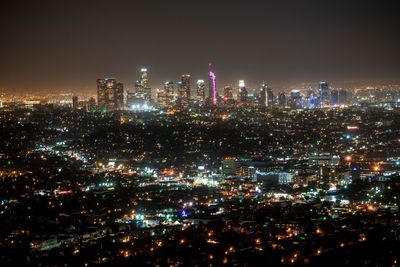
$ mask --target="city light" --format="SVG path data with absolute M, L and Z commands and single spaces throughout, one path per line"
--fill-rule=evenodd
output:
M 115 1 L 98 0 L 88 4 L 77 1 L 37 1 L 34 5 L 11 0 L 2 5 L 0 79 L 0 266 L 365 266 L 398 266 L 400 242 L 400 47 L 400 18 L 397 6 L 389 1 L 330 1 L 328 5 L 319 1 L 207 1 Z

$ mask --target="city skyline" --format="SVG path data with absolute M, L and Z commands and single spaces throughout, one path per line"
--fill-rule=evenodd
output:
M 218 84 L 216 87 L 218 94 L 223 94 L 225 87 L 229 87 L 238 88 L 241 81 L 246 82 L 246 88 L 252 92 L 257 92 L 260 86 L 266 83 L 271 89 L 277 93 L 282 91 L 288 93 L 293 90 L 306 90 L 310 89 L 319 91 L 319 82 L 326 80 L 323 76 L 313 80 L 302 81 L 291 83 L 275 83 L 259 77 L 253 80 L 247 79 L 243 79 L 243 74 L 231 80 L 218 76 Z M 137 90 L 137 83 L 141 76 L 141 71 L 146 70 L 151 79 L 148 83 L 152 91 L 152 97 L 155 97 L 156 91 L 163 88 L 166 82 L 172 82 L 176 84 L 180 84 L 182 76 L 188 75 L 192 77 L 194 81 L 199 81 L 209 79 L 211 63 L 207 63 L 208 68 L 204 67 L 203 73 L 197 76 L 192 75 L 189 71 L 178 73 L 162 81 L 154 75 L 153 70 L 148 68 L 146 64 L 134 69 L 131 75 L 132 79 L 128 81 L 120 79 L 121 75 L 103 75 L 103 79 L 118 79 L 125 87 L 125 93 L 128 94 Z M 70 87 L 45 89 L 47 88 L 25 89 L 17 88 L 13 87 L 5 88 L 0 87 L 0 93 L 5 93 L 17 96 L 27 94 L 37 95 L 46 94 L 55 94 L 59 93 L 64 94 L 96 94 L 96 86 L 91 80 L 91 85 L 83 88 L 76 88 Z M 329 80 L 332 88 L 358 90 L 364 87 L 370 87 L 393 86 L 400 83 L 400 79 L 385 80 L 379 79 L 372 80 L 365 79 L 361 80 Z M 190 93 L 195 93 L 195 89 L 193 86 Z M 102 75 L 97 75 L 95 81 Z M 207 84 L 207 91 L 210 85 Z M 224 80 L 223 84 L 220 80 Z
M 243 79 L 258 84 L 265 81 L 274 86 L 288 86 L 295 83 L 325 80 L 335 82 L 369 80 L 390 81 L 398 79 L 400 71 L 398 47 L 400 43 L 398 28 L 400 21 L 392 2 L 381 3 L 366 1 L 334 1 L 310 1 L 306 4 L 271 1 L 266 3 L 235 1 L 213 3 L 207 0 L 200 3 L 175 1 L 148 3 L 144 1 L 102 1 L 84 3 L 73 1 L 54 4 L 48 0 L 33 4 L 9 3 L 5 6 L 5 14 L 1 19 L 1 29 L 4 39 L 1 43 L 0 86 L 3 90 L 34 91 L 94 91 L 93 81 L 99 77 L 115 76 L 127 86 L 135 81 L 137 67 L 146 66 L 152 70 L 153 87 L 161 87 L 165 81 L 188 72 L 194 79 L 206 79 L 205 66 L 211 61 L 219 77 L 219 89 L 237 79 Z

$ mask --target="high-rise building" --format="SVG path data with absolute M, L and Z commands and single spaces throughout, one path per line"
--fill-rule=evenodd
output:
M 322 106 L 329 105 L 330 99 L 330 92 L 328 83 L 325 81 L 320 81 L 319 84 L 319 93 L 320 105 Z
M 264 82 L 261 86 L 260 90 L 259 99 L 259 106 L 262 108 L 266 108 L 267 106 L 267 86 Z
M 248 98 L 248 94 L 247 89 L 246 89 L 244 80 L 239 80 L 238 97 L 238 102 L 241 104 L 245 104 L 247 102 Z
M 96 108 L 96 101 L 94 97 L 90 97 L 88 102 L 87 109 L 89 111 L 94 111 Z
M 108 91 L 106 85 L 106 79 L 98 79 L 97 82 L 97 103 L 99 108 L 106 108 L 108 104 L 109 100 L 109 96 Z
M 303 102 L 303 107 L 310 108 L 314 108 L 318 107 L 319 101 L 318 102 L 318 97 L 315 93 L 314 90 L 310 89 L 306 91 L 306 96 Z
M 293 108 L 297 109 L 302 108 L 302 98 L 301 94 L 299 90 L 292 90 L 290 96 L 290 107 Z
M 72 99 L 72 108 L 75 109 L 73 110 L 78 109 L 78 96 L 73 96 Z
M 149 84 L 148 72 L 147 68 L 144 68 L 140 69 L 140 77 L 135 83 L 135 90 L 130 90 L 127 94 L 127 106 L 130 107 L 133 105 L 142 105 L 147 104 L 151 101 L 152 97 L 151 88 Z
M 174 83 L 171 81 L 167 81 L 166 83 L 165 81 L 164 87 L 163 89 L 159 89 L 157 93 L 157 100 L 158 104 L 163 105 L 161 106 L 169 107 L 173 106 L 174 102 Z
M 198 100 L 200 104 L 203 104 L 205 100 L 205 84 L 204 80 L 197 80 L 197 84 L 196 91 L 197 95 L 196 96 L 197 102 Z
M 124 109 L 124 93 L 123 84 L 121 83 L 117 83 L 114 92 L 114 108 L 118 110 L 120 110 Z
M 135 103 L 135 99 L 138 97 L 136 97 L 136 93 L 133 89 L 129 89 L 128 91 L 127 89 L 126 100 L 126 104 L 128 109 L 132 107 Z
M 151 99 L 151 89 L 149 85 L 148 72 L 149 71 L 145 68 L 142 68 L 140 71 L 140 79 L 136 81 L 135 85 L 136 91 L 138 94 L 139 98 L 141 98 L 147 101 L 150 101 Z
M 166 105 L 167 107 L 167 94 L 165 88 L 160 88 L 162 89 L 157 89 L 156 98 L 157 104 L 165 107 Z
M 266 96 L 267 96 L 266 98 L 267 106 L 268 108 L 272 108 L 272 107 L 274 103 L 274 97 L 273 92 L 271 88 L 267 87 Z
M 335 89 L 333 89 L 332 91 L 331 89 L 330 98 L 330 105 L 338 105 L 339 103 L 339 91 Z
M 181 80 L 178 84 L 178 103 L 181 105 L 186 106 L 189 104 L 190 100 L 190 92 L 191 88 L 190 83 L 190 75 L 186 74 L 181 76 Z
M 224 104 L 232 104 L 234 99 L 233 98 L 233 91 L 231 86 L 225 86 L 224 89 L 224 99 L 223 97 Z
M 116 79 L 112 78 L 108 78 L 104 79 L 97 79 L 97 87 L 98 107 L 107 110 L 116 110 L 123 109 L 124 98 L 123 89 L 123 83 L 117 83 Z
M 286 96 L 284 92 L 280 92 L 278 98 L 278 102 L 280 107 L 285 107 L 286 105 Z
M 216 76 L 215 72 L 211 69 L 211 64 L 209 64 L 209 97 L 209 101 L 211 105 L 217 105 L 218 97 L 217 87 L 216 82 Z
M 274 98 L 273 94 L 272 89 L 268 87 L 264 82 L 261 86 L 260 90 L 259 99 L 259 106 L 262 107 L 266 107 L 271 108 L 274 102 Z

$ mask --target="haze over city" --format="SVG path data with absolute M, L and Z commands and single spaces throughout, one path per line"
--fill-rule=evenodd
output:
M 400 73 L 400 58 L 398 50 L 400 46 L 400 20 L 395 1 L 385 1 L 385 5 L 378 1 L 228 1 L 123 1 L 93 0 L 85 1 L 8 1 L 2 5 L 3 14 L 0 19 L 1 40 L 0 45 L 0 89 L 7 91 L 34 91 L 56 92 L 61 90 L 76 92 L 89 92 L 95 90 L 94 81 L 99 77 L 116 77 L 128 87 L 133 87 L 137 70 L 144 66 L 150 70 L 152 87 L 160 88 L 165 80 L 178 79 L 182 73 L 189 73 L 196 79 L 206 78 L 208 62 L 213 62 L 219 77 L 219 85 L 236 84 L 238 79 L 244 79 L 252 86 L 258 86 L 263 80 L 274 86 L 288 86 L 303 82 L 316 82 L 320 80 L 328 80 L 332 82 L 359 81 L 397 81 Z

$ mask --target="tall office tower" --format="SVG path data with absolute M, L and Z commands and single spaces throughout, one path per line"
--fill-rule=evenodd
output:
M 140 68 L 140 77 L 135 83 L 135 88 L 128 91 L 126 97 L 127 107 L 130 108 L 135 105 L 137 105 L 142 106 L 151 102 L 152 97 L 151 93 L 151 89 L 149 83 L 148 75 L 148 71 L 146 68 L 142 68 L 141 70 Z
M 347 103 L 347 91 L 343 89 L 339 91 L 338 96 L 338 104 L 342 105 Z
M 284 92 L 280 92 L 278 98 L 278 102 L 280 107 L 285 107 L 286 105 L 286 96 Z
M 73 96 L 72 99 L 72 107 L 74 110 L 78 109 L 78 96 Z
M 121 83 L 117 83 L 114 90 L 114 109 L 120 110 L 124 109 L 124 91 L 123 84 Z
M 163 92 L 163 98 L 162 102 L 164 106 L 169 107 L 170 107 L 174 105 L 175 95 L 174 83 L 171 81 L 167 81 L 166 83 L 165 81 Z
M 319 91 L 320 105 L 323 106 L 328 105 L 330 100 L 329 86 L 327 82 L 325 81 L 320 81 L 319 84 Z
M 299 90 L 292 90 L 290 96 L 290 107 L 298 109 L 302 107 L 302 98 L 301 94 Z
M 90 97 L 88 102 L 88 106 L 87 107 L 88 111 L 94 111 L 96 108 L 96 102 L 95 98 L 91 97 Z
M 165 88 L 160 88 L 162 89 L 157 89 L 156 98 L 157 104 L 162 106 L 166 106 L 167 98 L 167 94 Z
M 339 91 L 335 89 L 333 89 L 332 91 L 331 89 L 330 98 L 330 105 L 338 105 L 339 103 Z
M 267 105 L 268 108 L 272 108 L 272 107 L 274 103 L 274 97 L 273 92 L 271 88 L 267 87 L 266 95 Z
M 218 97 L 216 81 L 216 76 L 215 72 L 211 69 L 211 64 L 209 64 L 209 101 L 211 105 L 217 105 L 217 101 Z
M 132 89 L 128 89 L 126 95 L 126 104 L 128 109 L 132 107 L 135 103 L 136 96 L 136 92 Z
M 110 110 L 115 110 L 122 109 L 124 101 L 123 94 L 123 83 L 117 83 L 116 79 L 112 78 L 108 78 L 104 79 L 97 79 L 97 88 L 98 104 L 99 108 Z
M 106 79 L 97 79 L 97 104 L 99 108 L 106 108 L 108 104 L 108 98 L 109 100 L 108 91 L 106 85 Z
M 305 107 L 311 108 L 315 108 L 318 107 L 318 97 L 313 90 L 312 91 L 311 89 L 307 91 L 305 102 Z
M 247 89 L 246 89 L 244 80 L 239 80 L 238 98 L 238 102 L 241 104 L 245 104 L 246 103 L 248 98 L 248 94 Z
M 178 84 L 178 100 L 179 104 L 185 106 L 189 105 L 190 99 L 190 92 L 191 88 L 190 83 L 190 75 L 186 74 L 181 76 L 181 80 Z
M 225 86 L 224 89 L 224 99 L 223 97 L 224 104 L 232 104 L 233 100 L 233 91 L 231 86 Z
M 266 108 L 267 106 L 267 88 L 268 88 L 266 84 L 264 82 L 261 86 L 260 90 L 259 99 L 259 106 L 262 108 Z
M 136 97 L 145 101 L 148 102 L 151 100 L 151 89 L 149 83 L 148 75 L 148 71 L 146 68 L 142 68 L 140 71 L 140 76 L 139 80 L 136 81 L 135 85 L 136 93 Z
M 196 91 L 197 95 L 196 96 L 197 101 L 201 104 L 203 104 L 205 100 L 205 84 L 204 80 L 197 80 L 197 84 Z

